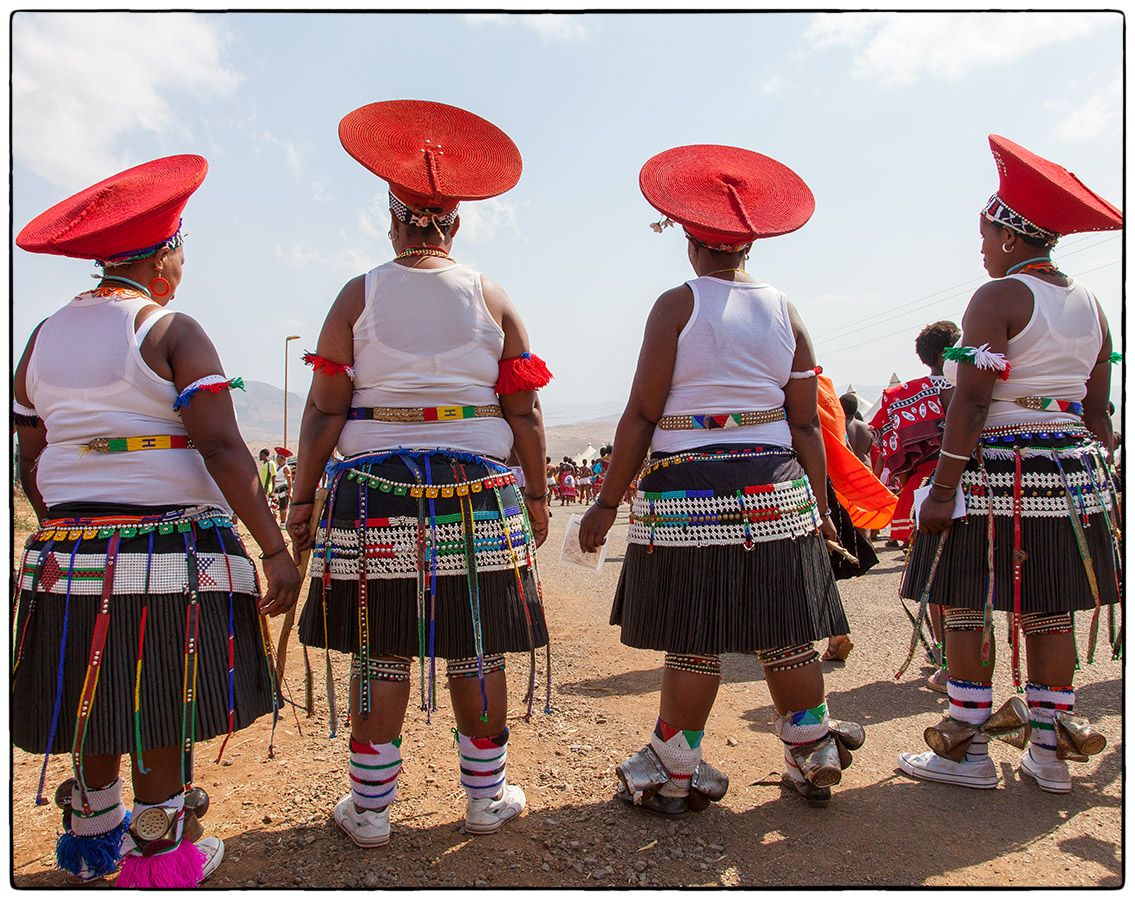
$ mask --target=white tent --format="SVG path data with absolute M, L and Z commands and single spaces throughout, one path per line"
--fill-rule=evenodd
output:
M 573 457 L 573 460 L 576 465 L 582 465 L 586 463 L 594 462 L 599 456 L 599 451 L 590 444 L 580 453 Z

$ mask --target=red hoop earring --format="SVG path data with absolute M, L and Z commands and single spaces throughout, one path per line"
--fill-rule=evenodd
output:
M 149 285 L 152 297 L 163 298 L 167 296 L 171 293 L 171 286 L 168 280 L 161 276 L 158 276 L 150 281 Z

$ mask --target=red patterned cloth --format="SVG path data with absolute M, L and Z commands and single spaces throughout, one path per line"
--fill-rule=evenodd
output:
M 927 376 L 887 388 L 883 393 L 881 407 L 869 424 L 879 433 L 885 468 L 890 471 L 892 485 L 898 483 L 928 459 L 936 459 L 940 448 L 944 413 L 938 390 L 931 377 Z M 897 508 L 894 517 L 900 516 Z
M 899 494 L 898 499 L 890 525 L 890 539 L 904 542 L 909 541 L 915 529 L 913 510 L 913 493 L 916 488 L 920 487 L 925 479 L 933 475 L 937 462 L 937 454 L 922 461 L 906 479 Z

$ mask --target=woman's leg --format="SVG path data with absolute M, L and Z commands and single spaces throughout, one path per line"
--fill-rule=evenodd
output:
M 479 667 L 476 658 L 447 660 L 447 678 L 457 724 L 457 744 L 460 781 L 467 795 L 465 830 L 474 833 L 493 833 L 523 810 L 527 802 L 522 788 L 507 782 L 507 765 L 509 730 L 507 726 L 507 688 L 503 655 L 484 656 Z
M 365 717 L 361 710 L 360 678 L 362 674 L 355 657 L 352 661 L 354 674 L 350 687 L 351 733 L 349 770 L 353 803 L 357 813 L 381 811 L 396 799 L 398 778 L 401 770 L 401 735 L 410 693 L 409 671 L 410 660 L 403 657 L 371 658 L 369 666 L 369 707 Z
M 70 810 L 64 817 L 65 830 L 55 845 L 58 865 L 77 879 L 88 881 L 112 874 L 119 868 L 122 836 L 126 826 L 126 811 L 122 801 L 122 784 L 119 775 L 121 757 L 115 754 L 85 755 L 83 762 L 83 773 L 86 786 L 87 811 L 83 805 L 84 797 L 75 779 L 69 796 Z
M 1057 716 L 1072 714 L 1075 704 L 1073 682 L 1076 660 L 1076 652 L 1071 613 L 1025 615 L 1022 622 L 1027 650 L 1028 680 L 1026 691 L 1031 726 L 1030 745 L 1021 759 L 1021 769 L 1035 779 L 1041 788 L 1050 792 L 1065 793 L 1071 790 L 1071 779 L 1066 762 L 1057 756 Z

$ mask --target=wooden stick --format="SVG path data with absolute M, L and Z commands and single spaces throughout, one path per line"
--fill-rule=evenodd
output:
M 276 673 L 277 683 L 282 685 L 287 653 L 287 647 L 295 619 L 296 611 L 300 604 L 298 599 L 296 605 L 286 613 L 281 628 L 280 636 L 277 644 L 276 663 Z M 321 487 L 316 490 L 311 514 L 308 525 L 313 540 L 328 497 L 327 488 Z M 311 551 L 310 547 L 303 552 L 297 565 L 302 580 L 306 580 L 306 574 Z

